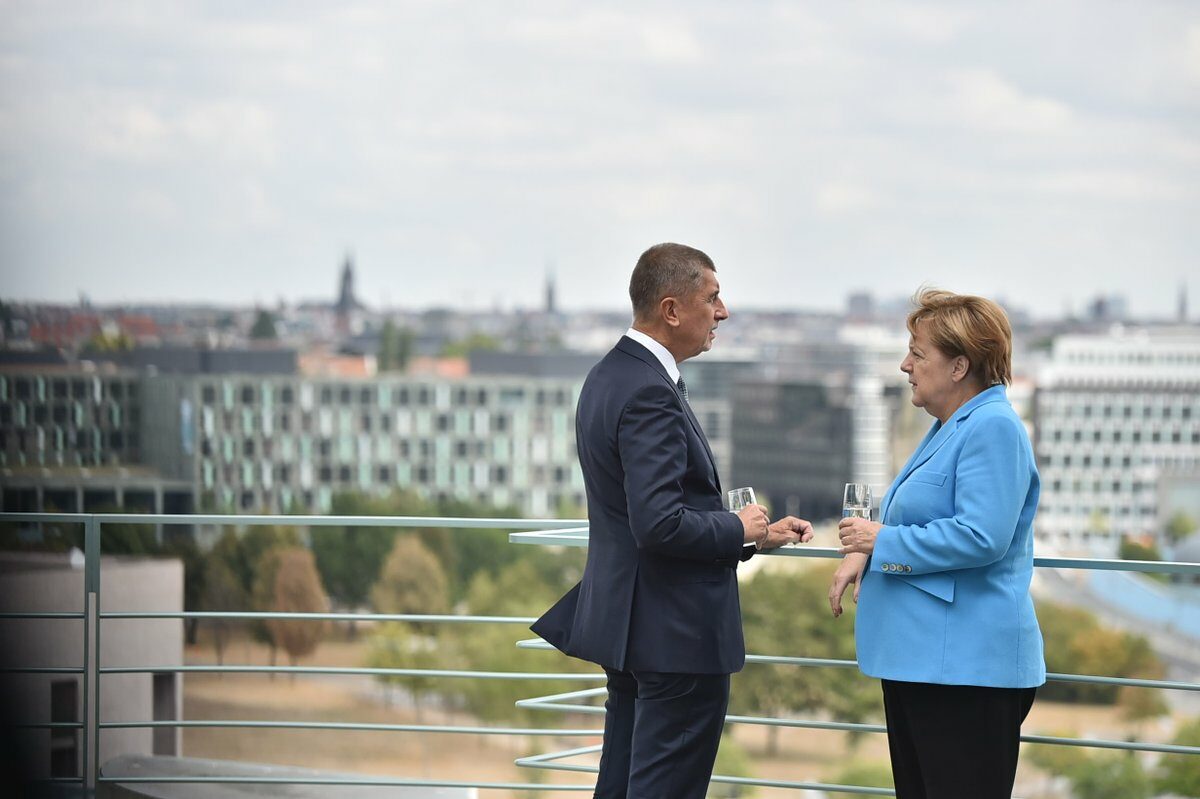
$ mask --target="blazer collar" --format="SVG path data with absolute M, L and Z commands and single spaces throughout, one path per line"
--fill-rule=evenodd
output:
M 956 410 L 950 419 L 944 424 L 939 420 L 935 422 L 909 459 L 887 493 L 881 506 L 881 520 L 895 491 L 907 478 L 910 474 L 926 462 L 948 441 L 952 438 L 961 424 L 980 406 L 997 402 L 1008 402 L 1004 385 L 996 385 L 981 392 L 973 397 Z

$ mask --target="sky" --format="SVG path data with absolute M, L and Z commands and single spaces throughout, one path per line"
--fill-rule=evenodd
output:
M 359 297 L 370 306 L 505 309 L 540 305 L 546 274 L 555 274 L 559 304 L 566 309 L 624 309 L 629 271 L 642 249 L 661 240 L 688 243 L 713 256 L 729 307 L 840 310 L 851 291 L 906 297 L 922 284 L 993 296 L 1043 317 L 1080 310 L 1098 294 L 1122 294 L 1136 315 L 1172 315 L 1181 284 L 1200 305 L 1200 3 L 1152 1 L 964 2 L 501 2 L 15 2 L 0 2 L 0 298 L 39 301 L 276 303 L 333 297 L 345 254 L 355 258 Z

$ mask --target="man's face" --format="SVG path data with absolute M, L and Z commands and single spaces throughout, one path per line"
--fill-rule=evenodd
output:
M 675 330 L 678 345 L 677 352 L 680 361 L 710 350 L 715 339 L 715 332 L 719 322 L 730 316 L 719 294 L 720 287 L 714 271 L 706 269 L 702 271 L 701 283 L 698 289 L 690 295 L 679 299 L 677 306 L 677 315 L 679 323 Z

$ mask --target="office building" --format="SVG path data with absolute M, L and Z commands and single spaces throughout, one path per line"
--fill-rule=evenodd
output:
M 1169 498 L 1183 484 L 1200 482 L 1200 328 L 1185 327 L 1150 331 L 1118 329 L 1107 335 L 1066 335 L 1055 340 L 1051 357 L 1040 375 L 1034 401 L 1036 450 L 1042 481 L 1042 497 L 1034 530 L 1042 540 L 1068 550 L 1087 550 L 1106 555 L 1114 554 L 1121 536 L 1159 537 L 1173 511 Z

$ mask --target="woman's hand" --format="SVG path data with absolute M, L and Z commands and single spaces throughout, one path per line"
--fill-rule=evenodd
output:
M 834 574 L 828 597 L 832 614 L 836 618 L 842 614 L 842 607 L 841 602 L 845 591 L 851 583 L 855 585 L 853 600 L 857 604 L 861 587 L 861 577 L 869 556 L 859 553 L 852 553 L 845 556 Z
M 882 524 L 864 519 L 852 517 L 842 518 L 839 524 L 839 536 L 842 546 L 840 550 L 841 554 L 858 553 L 868 555 L 873 552 L 875 541 L 878 531 L 882 528 Z

